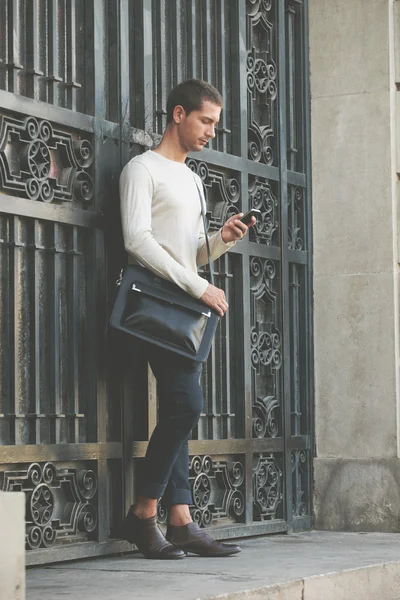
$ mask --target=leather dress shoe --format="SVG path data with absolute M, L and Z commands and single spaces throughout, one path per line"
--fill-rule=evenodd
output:
M 169 542 L 186 553 L 190 552 L 205 557 L 221 557 L 239 553 L 241 550 L 239 546 L 232 544 L 228 544 L 215 540 L 208 535 L 205 530 L 200 528 L 197 523 L 192 522 L 184 526 L 176 526 L 168 525 L 166 537 Z
M 141 519 L 137 517 L 131 507 L 124 521 L 123 528 L 123 538 L 131 543 L 136 545 L 138 549 L 146 558 L 157 559 L 177 559 L 185 557 L 185 553 L 168 542 L 157 525 L 157 517 L 155 516 L 148 519 Z

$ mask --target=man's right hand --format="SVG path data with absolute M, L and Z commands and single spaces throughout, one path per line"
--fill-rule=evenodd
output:
M 205 292 L 200 298 L 200 300 L 213 309 L 222 317 L 225 313 L 228 308 L 228 304 L 226 300 L 225 294 L 223 290 L 218 288 L 211 284 L 209 284 Z

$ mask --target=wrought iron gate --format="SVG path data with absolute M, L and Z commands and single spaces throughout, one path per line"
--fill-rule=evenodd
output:
M 226 99 L 219 130 L 209 149 L 190 157 L 189 166 L 200 174 L 206 186 L 212 227 L 219 227 L 230 214 L 256 206 L 262 213 L 262 223 L 216 263 L 218 285 L 224 289 L 231 307 L 219 330 L 202 379 L 207 405 L 190 444 L 194 519 L 205 527 L 215 527 L 214 535 L 228 537 L 310 528 L 311 524 L 312 397 L 311 338 L 311 240 L 307 28 L 307 0 L 0 0 L 0 490 L 25 490 L 27 501 L 27 563 L 32 564 L 120 551 L 130 547 L 117 536 L 122 513 L 133 500 L 136 476 L 157 414 L 155 383 L 145 364 L 128 365 L 121 371 L 121 347 L 107 343 L 105 329 L 115 276 L 123 255 L 118 219 L 118 176 L 127 159 L 151 146 L 165 127 L 167 93 L 176 83 L 190 77 L 204 78 L 218 87 Z M 160 504 L 160 522 L 166 517 Z

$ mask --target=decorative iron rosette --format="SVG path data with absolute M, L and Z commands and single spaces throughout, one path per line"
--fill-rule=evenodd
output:
M 282 485 L 282 471 L 278 465 L 274 454 L 265 455 L 261 454 L 254 457 L 253 474 L 253 517 L 255 521 L 261 521 L 278 518 L 278 511 L 282 503 L 283 498 Z
M 50 122 L 30 117 L 23 119 L 17 119 L 10 116 L 0 115 L 0 186 L 3 192 L 37 201 L 50 202 L 74 202 L 85 205 L 91 202 L 93 195 L 93 183 L 90 171 L 93 160 L 93 149 L 89 140 L 75 138 L 70 133 L 55 129 Z
M 77 537 L 81 539 L 88 539 L 97 527 L 97 510 L 95 497 L 97 492 L 97 476 L 91 469 L 58 468 L 52 463 L 48 462 L 44 464 L 34 463 L 25 468 L 13 471 L 6 471 L 1 474 L 1 489 L 8 492 L 17 491 L 24 491 L 26 496 L 26 549 L 34 549 L 53 546 L 57 539 Z
M 269 181 L 258 177 L 250 179 L 249 186 L 249 207 L 260 210 L 261 216 L 257 221 L 254 227 L 250 228 L 249 234 L 251 240 L 264 244 L 268 246 L 275 245 L 279 245 L 279 241 L 276 238 L 275 233 L 279 227 L 279 204 L 277 199 L 273 193 Z

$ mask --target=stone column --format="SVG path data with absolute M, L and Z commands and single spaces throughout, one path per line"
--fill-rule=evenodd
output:
M 0 492 L 0 598 L 7 600 L 23 600 L 25 597 L 25 494 L 22 492 Z
M 315 497 L 315 525 L 322 529 L 370 531 L 400 531 L 400 472 L 398 422 L 398 290 L 396 191 L 395 105 L 396 101 L 394 34 L 395 11 L 400 3 L 393 0 L 310 0 L 310 44 L 314 253 L 315 367 L 316 422 Z

